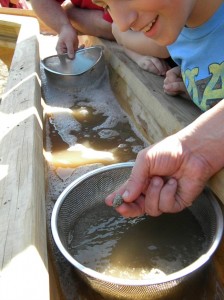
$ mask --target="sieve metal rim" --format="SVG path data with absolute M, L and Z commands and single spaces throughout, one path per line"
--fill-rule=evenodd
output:
M 99 45 L 100 46 L 95 45 L 97 46 L 88 47 L 77 50 L 76 53 L 79 53 L 93 49 L 100 49 L 100 53 L 98 58 L 93 65 L 84 71 L 79 73 L 74 74 L 74 73 L 67 73 L 58 72 L 48 67 L 47 66 L 45 62 L 46 62 L 46 60 L 54 57 L 58 57 L 58 55 L 55 55 L 49 56 L 45 58 L 41 61 L 41 63 L 44 69 L 53 74 L 65 76 L 75 76 L 73 77 L 79 76 L 91 70 L 100 60 L 103 54 L 103 48 Z
M 205 190 L 213 200 L 209 199 L 209 200 L 214 209 L 215 213 L 217 217 L 217 223 L 216 230 L 214 236 L 214 241 L 212 245 L 207 252 L 200 257 L 188 266 L 178 271 L 168 275 L 159 277 L 154 279 L 143 279 L 139 280 L 125 279 L 118 278 L 106 275 L 103 274 L 86 267 L 80 263 L 70 255 L 61 242 L 58 231 L 57 226 L 57 219 L 59 211 L 64 199 L 69 192 L 83 181 L 93 176 L 108 170 L 127 167 L 129 168 L 134 166 L 134 162 L 126 162 L 124 163 L 119 163 L 99 168 L 89 172 L 81 176 L 77 179 L 72 182 L 61 194 L 58 198 L 56 202 L 52 212 L 51 223 L 52 234 L 55 242 L 57 246 L 66 259 L 76 268 L 81 272 L 90 277 L 113 284 L 119 285 L 134 286 L 146 286 L 162 284 L 167 282 L 174 281 L 186 276 L 195 271 L 198 270 L 209 261 L 211 257 L 217 248 L 222 237 L 223 231 L 223 214 L 219 204 L 216 199 L 209 190 Z

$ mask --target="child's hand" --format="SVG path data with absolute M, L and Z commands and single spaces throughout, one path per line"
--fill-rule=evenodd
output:
M 154 74 L 162 76 L 166 74 L 166 73 L 170 68 L 170 67 L 167 62 L 163 59 L 157 58 L 158 57 L 148 56 L 142 55 L 129 49 L 125 48 L 123 49 L 129 58 L 130 58 L 141 68 L 144 70 Z
M 56 48 L 56 50 L 58 54 L 62 54 L 67 53 L 68 57 L 72 59 L 74 58 L 75 54 L 75 52 L 78 48 L 78 43 L 79 43 L 76 31 L 70 24 L 67 24 L 62 27 L 60 32 Z
M 190 99 L 190 97 L 188 93 L 182 78 L 180 67 L 177 66 L 167 71 L 166 76 L 163 87 L 165 93 L 172 96 L 181 95 L 185 98 Z
M 152 56 L 140 56 L 136 61 L 137 64 L 144 70 L 157 75 L 164 76 L 166 73 L 170 68 L 169 66 L 164 59 L 157 58 Z

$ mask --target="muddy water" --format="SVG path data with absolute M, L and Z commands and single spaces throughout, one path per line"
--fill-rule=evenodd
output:
M 206 251 L 206 240 L 200 225 L 190 211 L 186 210 L 178 214 L 164 214 L 156 218 L 145 216 L 125 219 L 117 214 L 114 210 L 102 204 L 100 204 L 88 210 L 78 218 L 68 236 L 68 249 L 70 254 L 79 262 L 89 268 L 109 276 L 113 276 L 124 279 L 160 279 L 169 274 L 179 271 L 189 265 Z
M 125 161 L 133 160 L 138 152 L 146 144 L 135 132 L 134 128 L 132 128 L 126 115 L 122 112 L 115 99 L 110 89 L 100 81 L 100 86 L 79 91 L 64 91 L 53 86 L 49 92 L 49 83 L 44 90 L 44 94 L 47 104 L 46 111 L 46 130 L 47 134 L 45 142 L 45 158 L 56 167 L 76 167 L 94 163 L 100 163 L 107 164 Z
M 109 83 L 107 72 L 93 84 L 87 85 L 86 89 L 81 90 L 77 89 L 64 90 L 59 88 L 48 81 L 45 73 L 41 68 L 42 90 L 42 94 L 45 101 L 45 130 L 46 134 L 44 142 L 44 149 L 46 161 L 46 168 L 48 176 L 48 183 L 46 203 L 50 251 L 52 252 L 53 260 L 58 275 L 61 288 L 65 300 L 98 300 L 105 299 L 90 288 L 85 283 L 79 276 L 71 265 L 61 254 L 53 241 L 50 228 L 50 219 L 52 210 L 55 202 L 62 191 L 75 179 L 89 171 L 107 164 L 134 160 L 138 151 L 147 145 L 147 142 L 140 136 L 118 104 L 111 90 Z M 211 266 L 202 279 L 199 284 L 188 290 L 185 295 L 174 299 L 181 300 L 207 300 L 224 299 L 224 298 L 217 298 L 217 282 L 210 279 L 214 279 L 214 274 Z M 151 249 L 153 252 L 154 246 Z
M 85 99 L 76 103 L 70 110 L 69 117 L 67 114 L 62 112 L 56 113 L 48 112 L 46 127 L 49 133 L 49 139 L 51 142 L 51 146 L 45 148 L 49 150 L 45 154 L 55 166 L 72 167 L 72 168 L 86 164 L 100 162 L 106 164 L 115 163 L 121 161 L 128 161 L 134 159 L 136 154 L 142 147 L 142 142 L 138 137 L 134 135 L 132 130 L 126 118 L 117 121 L 112 128 L 105 124 L 107 117 L 101 113 L 97 113 L 96 109 L 92 108 L 88 100 Z M 61 122 L 65 123 L 65 118 L 74 118 L 78 122 L 79 128 L 69 128 L 68 134 L 70 135 L 70 142 L 64 137 L 60 133 L 62 124 L 60 124 Z

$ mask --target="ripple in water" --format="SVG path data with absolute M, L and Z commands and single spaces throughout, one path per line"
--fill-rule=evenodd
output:
M 89 210 L 79 218 L 70 232 L 68 238 L 68 245 L 69 251 L 76 260 L 85 266 L 99 272 L 110 276 L 128 279 L 151 279 L 157 276 L 164 276 L 173 273 L 182 269 L 190 264 L 203 254 L 205 243 L 205 237 L 199 224 L 188 208 L 179 214 L 164 214 L 155 218 L 148 216 L 144 216 L 133 219 L 127 219 L 120 216 L 111 208 L 101 204 Z

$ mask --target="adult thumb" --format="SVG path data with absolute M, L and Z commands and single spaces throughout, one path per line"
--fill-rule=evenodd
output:
M 150 180 L 148 173 L 149 171 L 146 165 L 142 165 L 140 161 L 137 160 L 128 179 L 123 187 L 123 191 L 122 196 L 125 202 L 132 202 L 137 199 L 140 195 L 145 193 L 149 184 Z

